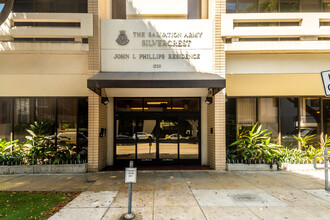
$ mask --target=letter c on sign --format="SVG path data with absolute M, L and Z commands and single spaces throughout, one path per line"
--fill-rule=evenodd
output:
M 330 90 L 330 83 L 328 86 L 328 90 Z

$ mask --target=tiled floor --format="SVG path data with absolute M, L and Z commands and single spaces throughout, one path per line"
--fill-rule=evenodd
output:
M 139 171 L 137 181 L 133 186 L 133 197 L 132 210 L 136 215 L 136 219 L 152 219 L 157 220 L 170 219 L 194 219 L 198 220 L 205 219 L 317 219 L 330 219 L 330 192 L 324 191 L 324 180 L 319 172 L 305 172 L 295 173 L 279 171 L 220 172 L 207 170 L 197 171 L 172 171 Z M 83 191 L 83 193 L 50 219 L 75 219 L 79 220 L 90 219 L 118 219 L 127 212 L 128 202 L 128 185 L 124 183 L 124 172 L 118 171 L 110 171 L 108 172 L 90 173 L 82 175 L 30 175 L 0 176 L 0 190 L 13 191 Z

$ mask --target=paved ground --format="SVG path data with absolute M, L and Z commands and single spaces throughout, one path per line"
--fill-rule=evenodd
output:
M 199 220 L 208 219 L 330 219 L 330 193 L 324 190 L 323 172 L 303 172 L 299 173 L 279 172 L 227 172 L 205 171 L 140 171 L 138 175 L 138 183 L 133 186 L 133 210 L 137 215 L 138 219 L 194 219 Z M 0 176 L 0 190 L 13 191 L 83 191 L 83 193 L 70 203 L 50 219 L 59 219 L 119 219 L 121 215 L 127 211 L 127 196 L 128 186 L 124 183 L 124 172 L 116 171 L 96 173 L 80 175 L 28 175 Z

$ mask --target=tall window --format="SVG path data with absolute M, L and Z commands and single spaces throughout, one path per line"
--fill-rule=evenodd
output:
M 278 136 L 278 100 L 275 98 L 259 98 L 258 101 L 258 120 L 264 129 L 268 129 L 269 132 L 272 132 L 271 136 L 275 138 L 279 137 Z
M 0 99 L 0 139 L 4 137 L 8 140 L 11 138 L 12 126 L 12 116 L 13 112 L 12 105 L 12 99 L 8 98 L 4 98 Z
M 26 136 L 28 135 L 28 132 L 25 130 L 29 128 L 29 127 L 35 120 L 35 107 L 34 103 L 35 99 L 31 98 L 17 98 L 16 100 L 15 98 L 14 109 L 14 137 L 15 139 L 19 139 L 20 141 L 24 141 Z
M 316 139 L 314 141 L 315 144 L 318 143 L 321 132 L 320 120 L 321 118 L 320 99 L 318 98 L 304 98 L 302 99 L 301 112 L 301 136 L 304 137 L 307 135 L 316 135 Z
M 257 122 L 256 113 L 256 98 L 237 98 L 237 125 L 240 127 L 252 126 Z
M 232 98 L 230 98 L 226 100 L 226 145 L 228 146 L 235 141 L 236 141 L 236 129 L 237 131 L 236 122 L 236 99 Z

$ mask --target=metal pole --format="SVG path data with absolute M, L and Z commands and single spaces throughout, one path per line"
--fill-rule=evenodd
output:
M 328 178 L 328 163 L 329 159 L 330 158 L 326 157 L 324 157 L 325 169 L 325 190 L 328 191 L 329 191 Z M 328 153 L 329 148 L 326 148 L 325 153 L 325 154 L 327 157 Z
M 132 205 L 132 183 L 129 183 L 128 202 L 128 212 L 125 216 L 125 219 L 133 219 L 134 217 L 134 213 L 133 215 L 131 211 Z M 133 168 L 133 161 L 130 161 L 129 167 L 132 168 Z

